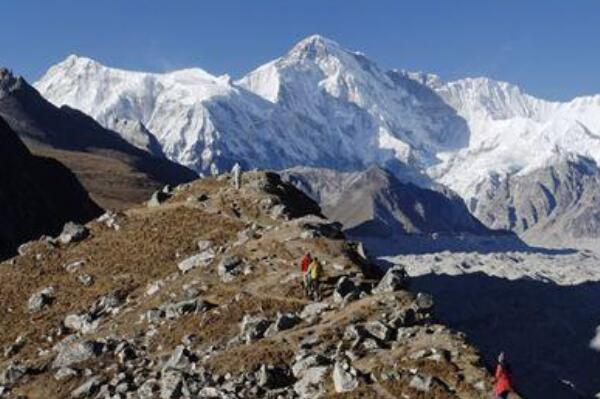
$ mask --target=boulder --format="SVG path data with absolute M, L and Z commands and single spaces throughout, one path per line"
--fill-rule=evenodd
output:
M 58 238 L 59 242 L 64 245 L 74 242 L 78 242 L 84 240 L 89 234 L 89 230 L 83 225 L 72 222 L 67 222 L 64 226 L 62 231 Z
M 38 312 L 42 310 L 53 302 L 55 298 L 55 291 L 52 286 L 48 286 L 39 291 L 35 293 L 29 298 L 27 306 L 29 312 Z
M 302 321 L 296 314 L 292 313 L 278 313 L 275 321 L 273 327 L 276 332 L 287 330 L 292 328 L 298 324 Z
M 430 388 L 431 388 L 432 378 L 431 376 L 427 375 L 420 374 L 416 374 L 411 380 L 409 384 L 409 387 L 421 392 L 429 392 Z
M 337 282 L 334 289 L 333 296 L 335 302 L 339 303 L 343 302 L 345 297 L 357 290 L 357 288 L 354 282 L 346 276 L 342 276 Z
M 57 370 L 57 371 L 54 376 L 55 380 L 60 381 L 65 381 L 75 377 L 79 375 L 78 374 L 77 370 L 67 367 L 62 367 Z
M 368 334 L 377 339 L 383 342 L 386 342 L 392 340 L 394 331 L 391 328 L 380 321 L 371 321 L 373 322 L 368 322 L 364 324 L 364 328 Z
M 293 376 L 297 378 L 301 378 L 309 369 L 319 366 L 325 366 L 330 364 L 330 360 L 327 358 L 319 354 L 315 354 L 310 352 L 301 353 L 297 356 L 295 361 L 292 367 L 292 372 Z
M 178 345 L 172 353 L 170 357 L 164 365 L 163 369 L 176 369 L 184 371 L 190 369 L 193 363 L 197 362 L 197 358 L 186 348 L 182 345 Z
M 323 313 L 331 309 L 331 305 L 327 303 L 323 302 L 315 302 L 310 304 L 306 305 L 300 314 L 300 317 L 310 323 L 314 322 Z
M 324 393 L 324 385 L 331 367 L 325 366 L 320 366 L 307 369 L 302 376 L 294 385 L 294 391 L 301 399 L 310 399 L 318 397 Z
M 28 368 L 24 365 L 20 363 L 10 363 L 0 374 L 0 385 L 8 386 L 10 387 L 16 383 L 28 373 Z
M 55 346 L 55 349 L 58 353 L 52 365 L 52 368 L 58 369 L 71 366 L 94 358 L 98 356 L 102 353 L 104 346 L 102 343 L 95 341 L 73 342 L 73 338 L 66 338 L 64 341 Z
M 293 379 L 290 374 L 290 370 L 285 367 L 266 366 L 264 363 L 260 368 L 257 373 L 256 379 L 260 387 L 267 389 L 275 389 L 287 386 L 293 381 Z
M 159 311 L 161 312 L 158 316 L 164 317 L 169 320 L 174 320 L 179 318 L 184 315 L 193 313 L 202 312 L 212 309 L 215 305 L 203 300 L 199 299 L 193 299 L 174 303 L 169 303 L 161 305 Z
M 155 191 L 152 195 L 150 199 L 147 203 L 148 208 L 156 207 L 168 200 L 173 195 L 169 192 L 159 191 Z
M 352 367 L 347 359 L 341 359 L 335 362 L 332 375 L 335 390 L 337 393 L 350 392 L 354 390 L 358 387 L 358 374 L 356 370 Z
M 183 397 L 189 397 L 190 395 L 185 381 L 184 376 L 180 371 L 171 369 L 163 372 L 160 381 L 160 399 L 177 399 Z
M 240 334 L 240 338 L 242 342 L 249 343 L 257 340 L 263 338 L 267 330 L 272 323 L 273 322 L 263 317 L 255 316 L 245 315 L 240 324 L 241 333 Z
M 71 398 L 78 399 L 90 397 L 96 393 L 100 390 L 101 385 L 103 385 L 105 381 L 103 377 L 94 376 L 89 379 L 83 384 L 74 390 L 71 394 Z
M 417 311 L 421 313 L 428 313 L 432 311 L 434 307 L 434 301 L 432 296 L 431 295 L 419 292 L 416 297 L 415 302 L 415 306 Z
M 92 275 L 85 273 L 78 276 L 77 279 L 81 284 L 87 287 L 93 285 L 94 281 L 94 279 Z
M 227 256 L 222 259 L 217 268 L 218 274 L 224 282 L 229 282 L 239 273 L 242 268 L 243 263 L 241 259 L 236 256 Z
M 386 274 L 384 276 L 378 284 L 373 290 L 373 293 L 393 292 L 399 290 L 408 288 L 410 281 L 408 274 L 406 272 L 404 267 L 400 265 L 395 265 L 387 270 Z
M 66 316 L 63 322 L 64 326 L 74 331 L 86 334 L 96 330 L 99 324 L 99 320 L 95 320 L 89 313 L 85 313 L 81 314 L 73 314 Z
M 215 255 L 214 251 L 209 248 L 197 254 L 191 256 L 178 263 L 178 269 L 184 273 L 189 271 L 197 267 L 204 266 L 208 265 L 214 259 Z

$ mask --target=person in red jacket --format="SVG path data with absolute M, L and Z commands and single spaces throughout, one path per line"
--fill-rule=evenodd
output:
M 513 392 L 512 379 L 512 374 L 510 366 L 506 360 L 504 352 L 501 352 L 498 357 L 498 364 L 496 368 L 495 375 L 495 381 L 494 392 L 497 399 L 507 399 L 510 393 Z
M 310 273 L 308 273 L 308 270 L 310 263 L 311 265 L 312 259 L 311 255 L 308 251 L 302 258 L 300 262 L 300 267 L 302 275 L 303 280 L 302 280 L 305 293 L 305 295 L 309 296 L 310 282 Z

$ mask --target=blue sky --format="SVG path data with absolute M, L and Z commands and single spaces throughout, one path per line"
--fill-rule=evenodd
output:
M 600 93 L 600 1 L 596 0 L 504 0 L 372 1 L 352 0 L 237 0 L 202 1 L 182 0 L 112 0 L 92 1 L 70 0 L 4 0 L 0 6 L 3 15 L 0 27 L 0 65 L 7 66 L 32 81 L 40 77 L 47 68 L 72 53 L 88 56 L 109 65 L 140 70 L 161 71 L 197 65 L 214 74 L 228 73 L 236 77 L 281 54 L 303 37 L 318 33 L 335 40 L 348 48 L 362 51 L 385 68 L 401 68 L 434 72 L 447 80 L 468 76 L 487 76 L 516 83 L 532 94 L 552 99 L 568 99 L 578 95 Z

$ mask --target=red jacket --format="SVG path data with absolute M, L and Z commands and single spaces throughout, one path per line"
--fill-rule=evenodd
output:
M 507 392 L 511 392 L 513 390 L 512 385 L 512 379 L 510 371 L 504 366 L 499 364 L 496 369 L 495 376 L 496 383 L 495 381 L 494 391 L 496 395 L 500 395 Z
M 301 259 L 300 266 L 302 273 L 306 273 L 310 264 L 312 261 L 311 255 L 307 254 Z

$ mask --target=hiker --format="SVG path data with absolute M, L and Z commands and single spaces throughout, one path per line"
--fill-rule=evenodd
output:
M 302 258 L 300 262 L 300 267 L 302 275 L 302 282 L 304 291 L 306 296 L 309 296 L 310 292 L 310 278 L 309 267 L 312 261 L 312 258 L 310 252 L 307 252 Z
M 310 264 L 308 271 L 310 275 L 310 279 L 311 293 L 314 300 L 320 301 L 321 299 L 320 284 L 319 280 L 322 274 L 322 266 L 317 257 L 315 257 Z
M 240 164 L 236 162 L 231 171 L 233 178 L 233 184 L 235 188 L 239 190 L 241 186 L 242 172 Z
M 509 393 L 513 391 L 512 382 L 512 377 L 511 368 L 506 359 L 504 352 L 501 352 L 498 357 L 498 364 L 496 368 L 495 375 L 495 379 L 494 392 L 497 399 L 508 399 Z

